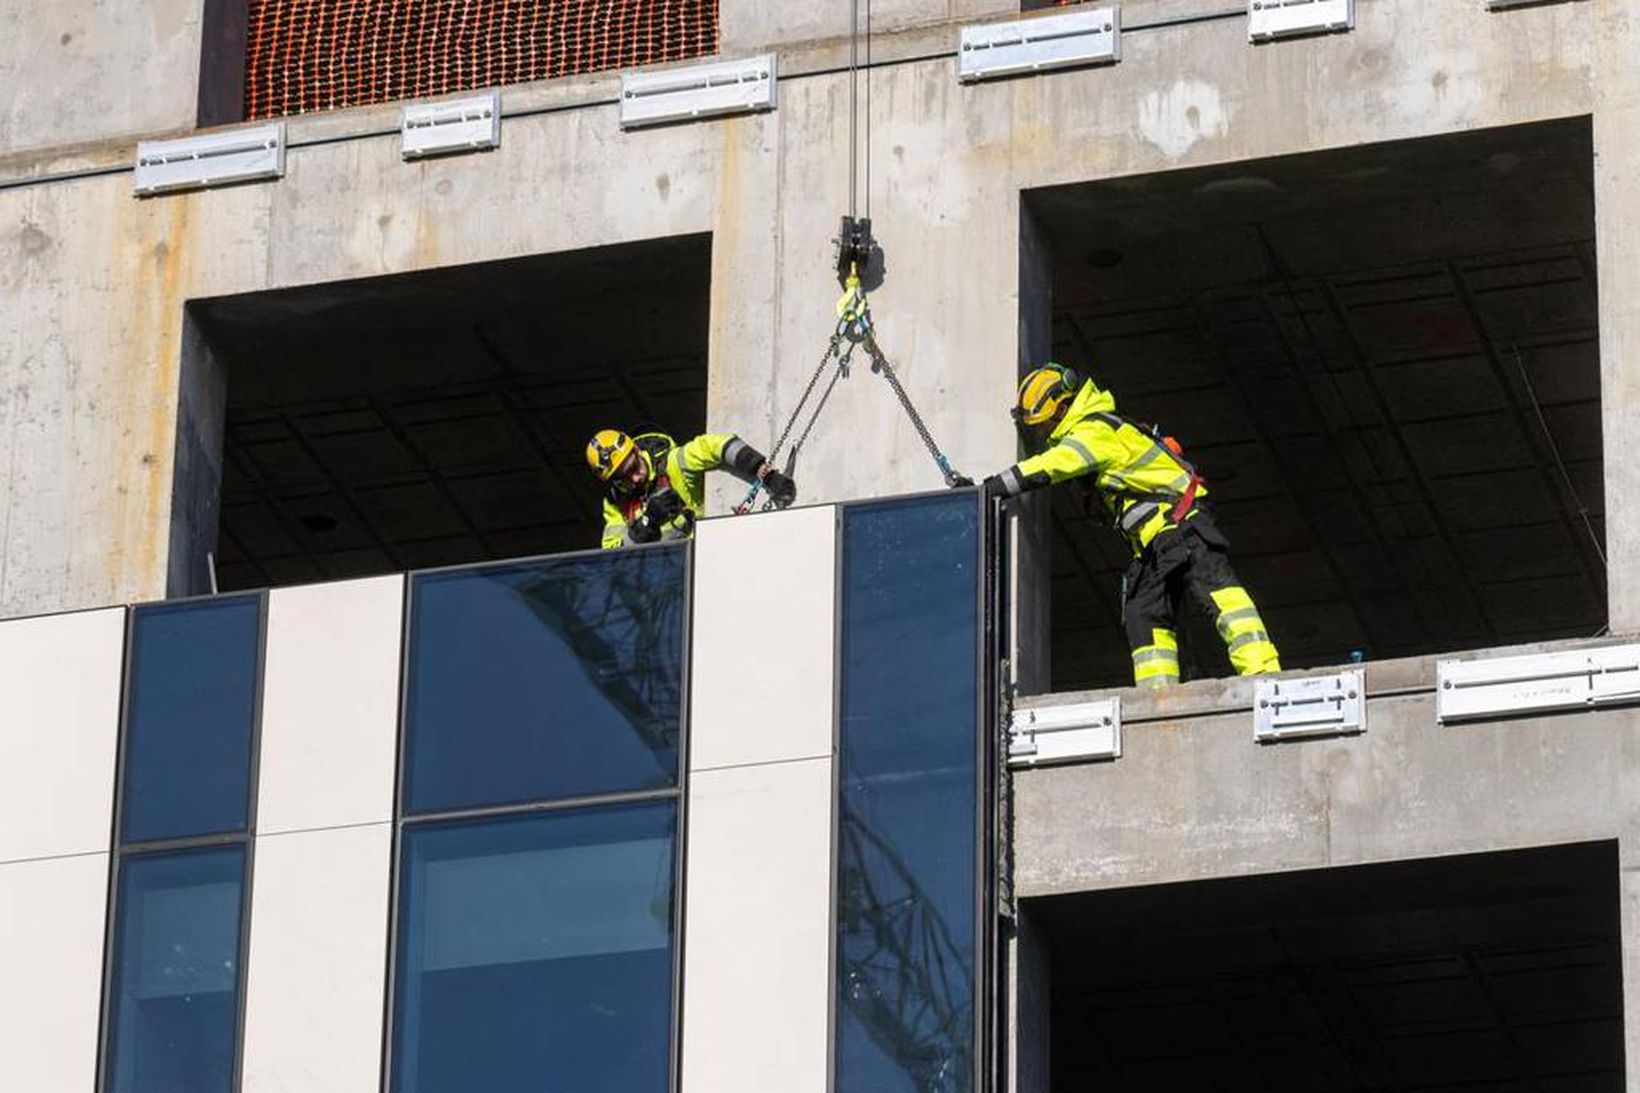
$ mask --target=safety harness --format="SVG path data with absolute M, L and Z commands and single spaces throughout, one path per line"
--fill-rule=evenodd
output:
M 1185 457 L 1181 446 L 1175 438 L 1165 435 L 1157 425 L 1134 422 L 1109 412 L 1095 411 L 1086 416 L 1103 423 L 1115 431 L 1127 424 L 1149 438 L 1154 448 L 1137 462 L 1142 465 L 1162 456 L 1168 457 L 1188 474 L 1187 486 L 1177 497 L 1160 492 L 1134 493 L 1140 500 L 1118 519 L 1117 524 L 1124 533 L 1133 534 L 1168 502 L 1173 502 L 1168 517 L 1174 525 L 1181 524 L 1193 509 L 1200 491 L 1205 481 L 1192 462 Z

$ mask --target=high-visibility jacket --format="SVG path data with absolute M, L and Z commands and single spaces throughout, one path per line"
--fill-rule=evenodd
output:
M 639 454 L 649 468 L 649 480 L 642 495 L 627 496 L 612 489 L 604 497 L 602 547 L 609 550 L 633 544 L 629 527 L 642 513 L 650 498 L 663 489 L 675 491 L 683 503 L 683 510 L 663 527 L 662 540 L 671 541 L 689 538 L 704 508 L 706 472 L 724 467 L 746 481 L 755 476 L 756 466 L 762 458 L 734 434 L 702 434 L 681 445 L 662 433 L 650 433 L 633 437 Z
M 1207 490 L 1188 463 L 1151 433 L 1115 415 L 1115 396 L 1086 380 L 1052 433 L 1048 450 L 1020 462 L 1001 474 L 1004 491 L 1011 494 L 1091 474 L 1112 524 L 1127 538 L 1137 555 L 1162 531 L 1174 525 L 1171 513 L 1195 482 L 1193 497 L 1205 496 Z M 1193 508 L 1179 517 L 1188 520 Z

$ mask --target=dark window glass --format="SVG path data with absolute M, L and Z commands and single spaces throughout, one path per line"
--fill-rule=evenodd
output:
M 246 830 L 248 822 L 251 745 L 261 634 L 261 604 L 258 595 L 135 608 L 125 743 L 122 840 L 128 842 Z
M 680 548 L 613 552 L 413 577 L 407 720 L 407 812 L 420 812 L 668 786 L 677 780 L 687 550 Z
M 242 844 L 217 848 L 124 856 L 119 869 L 117 918 L 112 953 L 113 974 L 106 1087 L 110 1093 L 231 1093 L 234 1074 L 241 918 L 245 854 Z
M 978 625 L 980 558 L 978 509 L 972 493 L 845 509 L 839 848 L 837 1092 L 842 1093 L 943 1093 L 972 1090 L 974 1055 Z
M 667 802 L 405 826 L 402 847 L 392 1089 L 398 1093 L 538 1093 L 547 1089 L 587 1093 L 665 1093 L 670 1075 L 675 803 Z

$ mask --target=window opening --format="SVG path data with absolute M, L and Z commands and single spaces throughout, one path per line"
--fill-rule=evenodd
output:
M 1025 196 L 1032 231 L 1041 238 L 1052 309 L 1029 301 L 1022 314 L 1051 316 L 1052 357 L 1085 370 L 1116 395 L 1118 412 L 1176 435 L 1204 475 L 1234 563 L 1290 669 L 1599 634 L 1605 626 L 1603 495 L 1591 149 L 1588 119 L 1572 119 L 1030 191 Z M 1051 515 L 1051 690 L 1130 685 L 1128 651 L 1117 624 L 1119 578 L 1130 556 L 1123 543 L 1080 507 L 1074 488 L 1058 487 Z M 1180 642 L 1186 679 L 1229 674 L 1221 646 L 1207 620 L 1185 608 Z
M 172 530 L 171 595 L 208 591 L 210 553 L 220 590 L 277 586 L 581 550 L 599 542 L 601 487 L 584 465 L 584 445 L 597 430 L 660 431 L 682 439 L 705 431 L 710 237 L 698 235 L 191 302 L 184 358 Z

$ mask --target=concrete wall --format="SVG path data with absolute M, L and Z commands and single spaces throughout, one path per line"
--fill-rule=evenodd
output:
M 1187 683 L 1162 696 L 1123 690 L 1123 756 L 1113 761 L 1028 770 L 1015 773 L 1017 890 L 1023 898 L 1057 893 L 1617 838 L 1625 834 L 1635 777 L 1629 754 L 1640 714 L 1632 710 L 1602 710 L 1440 726 L 1435 721 L 1435 659 L 1417 658 L 1367 665 L 1368 728 L 1360 735 L 1262 745 L 1253 741 L 1251 681 L 1236 679 Z M 1087 696 L 1064 694 L 1030 700 L 1030 705 L 1050 705 Z
M 407 166 L 398 159 L 395 107 L 364 108 L 292 120 L 288 177 L 277 183 L 143 201 L 132 199 L 128 174 L 53 178 L 49 156 L 0 165 L 0 342 L 0 614 L 154 597 L 166 588 L 185 299 L 433 267 L 688 232 L 714 232 L 708 420 L 756 438 L 774 436 L 823 348 L 832 320 L 831 240 L 848 198 L 848 88 L 835 39 L 783 50 L 780 108 L 771 114 L 622 134 L 616 123 L 611 75 L 530 85 L 511 92 L 500 151 Z M 1238 15 L 1174 24 L 1164 18 L 1223 11 L 1202 0 L 1194 4 L 1134 4 L 1120 66 L 965 87 L 953 79 L 954 27 L 924 20 L 947 5 L 906 5 L 878 12 L 879 26 L 909 26 L 874 46 L 871 209 L 888 259 L 888 281 L 874 298 L 882 339 L 933 430 L 962 470 L 984 474 L 1012 458 L 1015 442 L 1004 415 L 1023 335 L 1019 330 L 1019 190 L 1037 186 L 1599 111 L 1597 138 L 1612 156 L 1601 185 L 1615 196 L 1634 184 L 1620 153 L 1633 79 L 1621 75 L 1633 22 L 1618 2 L 1587 0 L 1490 15 L 1473 5 L 1361 0 L 1356 32 L 1253 49 Z M 841 386 L 798 471 L 805 500 L 817 501 L 935 487 L 939 476 L 883 383 L 863 369 Z M 1607 243 L 1633 232 L 1634 202 L 1602 203 L 1602 277 L 1624 285 L 1640 251 Z M 725 42 L 768 38 L 763 6 L 726 4 Z M 1629 534 L 1623 493 L 1610 497 L 1614 545 Z M 1609 382 L 1621 381 L 1622 334 L 1607 347 Z M 107 145 L 82 156 L 118 168 L 126 153 Z M 1624 592 L 1614 602 L 1614 620 L 1628 626 L 1634 613 Z M 951 6 L 963 19 L 997 7 L 977 2 Z M 1596 65 L 1617 73 L 1595 101 Z M 791 36 L 836 32 L 819 23 L 790 27 Z
M 1622 873 L 1622 943 L 1628 1088 L 1640 1084 L 1640 958 L 1640 888 L 1635 869 L 1640 837 L 1640 711 L 1631 708 L 1586 711 L 1441 726 L 1436 723 L 1434 659 L 1419 658 L 1367 665 L 1368 723 L 1363 735 L 1261 745 L 1252 738 L 1252 685 L 1244 680 L 1201 681 L 1155 695 L 1123 691 L 1123 756 L 1113 761 L 1020 771 L 1014 775 L 1016 892 L 1022 897 L 1616 839 Z M 1043 989 L 1038 964 L 1016 984 L 1023 1005 Z M 1089 697 L 1065 694 L 1030 700 L 1031 705 L 1051 705 Z M 1026 1042 L 1021 1053 L 1026 1065 L 1039 1057 Z
M 32 154 L 51 157 L 67 154 L 76 146 L 112 140 L 132 147 L 136 138 L 191 128 L 194 124 L 200 49 L 202 0 L 142 0 L 136 3 L 108 3 L 103 0 L 55 0 L 47 5 L 14 0 L 0 6 L 0 86 L 8 89 L 0 109 L 0 164 L 25 161 Z

